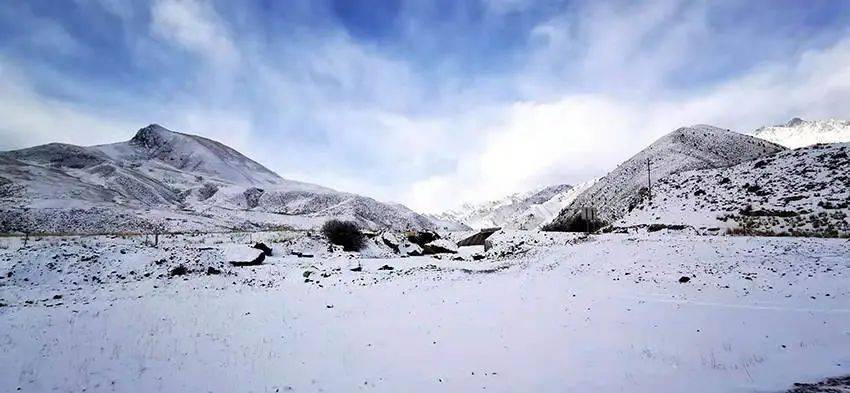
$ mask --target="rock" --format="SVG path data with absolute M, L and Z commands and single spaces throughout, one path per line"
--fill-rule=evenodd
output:
M 266 256 L 266 255 L 263 251 L 243 246 L 231 247 L 225 251 L 225 258 L 232 266 L 249 266 L 262 264 Z
M 485 257 L 485 255 L 478 253 L 476 253 L 471 256 L 474 261 L 483 260 Z
M 388 265 L 384 265 L 377 270 L 394 270 L 394 268 Z
M 217 275 L 221 273 L 221 271 L 220 270 L 210 266 L 210 267 L 207 268 L 206 273 L 208 275 Z
M 184 275 L 188 273 L 188 269 L 184 266 L 181 264 L 174 268 L 169 271 L 169 275 L 173 277 L 175 276 L 179 276 Z
M 850 376 L 843 376 L 845 377 L 829 378 L 821 382 L 813 383 L 794 383 L 793 388 L 787 391 L 790 393 L 822 393 L 847 391 L 850 386 Z
M 362 267 L 360 266 L 356 266 L 358 267 L 351 268 L 350 271 L 355 272 L 360 272 L 362 271 Z
M 249 188 L 242 193 L 245 199 L 247 207 L 250 209 L 257 207 L 259 204 L 261 196 L 264 194 L 264 190 L 256 187 L 251 187 L 253 188 Z
M 678 283 L 688 283 L 690 281 L 690 277 L 686 276 L 682 276 L 678 281 L 680 282 Z
M 197 191 L 199 200 L 202 201 L 206 200 L 213 196 L 219 190 L 218 186 L 213 183 L 206 183 Z
M 444 239 L 438 239 L 422 246 L 423 255 L 430 255 L 444 253 L 451 253 L 453 254 L 458 252 L 458 246 L 454 243 L 448 240 Z
M 401 255 L 412 256 L 422 255 L 422 246 L 416 243 L 425 239 L 435 239 L 440 237 L 437 234 L 429 232 L 409 232 L 406 234 L 406 238 L 400 238 L 393 234 L 388 232 L 385 232 L 380 235 L 380 241 L 394 252 Z
M 384 232 L 381 236 L 381 240 L 385 245 L 391 249 L 396 253 L 400 253 L 400 243 L 398 239 L 394 236 L 388 232 Z
M 296 256 L 300 258 L 313 258 L 314 255 L 310 254 L 308 254 L 296 251 L 292 251 L 291 254 Z
M 267 256 L 272 256 L 272 249 L 263 243 L 261 241 L 260 243 L 256 243 L 253 247 L 254 249 L 258 249 L 263 251 L 263 253 Z
M 405 243 L 401 244 L 399 250 L 400 254 L 410 256 L 419 256 L 423 255 L 423 251 L 422 247 L 416 244 L 408 242 L 403 242 Z
M 417 232 L 408 232 L 406 235 L 408 241 L 418 245 L 424 249 L 425 245 L 440 239 L 440 235 L 435 232 L 427 231 L 419 231 Z

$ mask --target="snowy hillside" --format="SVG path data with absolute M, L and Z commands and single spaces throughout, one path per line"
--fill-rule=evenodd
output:
M 372 199 L 311 184 L 287 180 L 229 147 L 206 138 L 170 131 L 156 124 L 141 129 L 130 141 L 87 147 L 54 143 L 0 154 L 0 232 L 21 231 L 76 233 L 139 231 L 154 225 L 173 231 L 199 231 L 285 227 L 307 229 L 316 227 L 332 216 L 355 220 L 370 228 L 418 229 L 433 227 L 428 219 L 401 205 L 381 203 Z
M 753 137 L 707 125 L 698 125 L 680 128 L 661 138 L 619 166 L 573 200 L 567 207 L 562 210 L 554 221 L 555 225 L 564 225 L 585 206 L 593 206 L 597 208 L 598 218 L 605 222 L 613 222 L 622 217 L 638 204 L 646 195 L 648 181 L 647 176 L 647 162 L 649 161 L 653 182 L 674 173 L 697 169 L 725 167 L 748 161 L 783 150 L 781 146 Z
M 476 204 L 467 204 L 458 209 L 431 216 L 436 221 L 458 223 L 476 229 L 491 227 L 499 227 L 511 229 L 534 229 L 554 218 L 560 210 L 585 188 L 589 186 L 590 182 L 576 187 L 564 184 L 543 187 L 527 192 L 513 194 L 502 199 Z
M 743 233 L 842 236 L 850 235 L 850 143 L 837 144 L 825 144 L 785 151 L 757 160 L 726 168 L 690 171 L 673 175 L 661 180 L 653 190 L 653 198 L 651 206 L 644 201 L 633 211 L 615 225 L 623 227 L 648 224 L 665 225 L 689 225 L 700 231 L 721 232 L 730 229 Z
M 850 142 L 850 121 L 833 119 L 809 121 L 798 118 L 794 118 L 785 124 L 779 125 L 762 127 L 753 132 L 753 135 L 759 138 L 774 142 L 789 148 L 795 148 L 813 145 L 819 143 L 831 143 Z
M 530 205 L 523 211 L 513 216 L 503 227 L 513 229 L 535 229 L 550 222 L 557 217 L 558 213 L 565 207 L 571 203 L 575 198 L 595 184 L 600 179 L 594 179 L 578 184 L 573 187 L 556 194 L 544 202 Z

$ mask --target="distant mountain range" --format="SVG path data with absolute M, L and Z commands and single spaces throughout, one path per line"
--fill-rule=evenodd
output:
M 405 207 L 312 184 L 287 180 L 224 144 L 202 137 L 171 131 L 154 124 L 140 129 L 130 141 L 87 147 L 55 143 L 0 153 L 0 233 L 16 231 L 68 233 L 105 233 L 150 231 L 154 226 L 169 231 L 218 231 L 284 228 L 315 229 L 330 218 L 352 219 L 369 229 L 419 230 L 423 229 L 466 230 L 497 226 L 510 229 L 565 228 L 586 205 L 596 208 L 598 219 L 617 228 L 651 225 L 674 225 L 716 230 L 755 226 L 763 230 L 802 233 L 821 231 L 847 231 L 848 170 L 850 143 L 850 122 L 836 119 L 809 121 L 795 118 L 785 124 L 758 128 L 750 136 L 707 125 L 686 126 L 667 134 L 601 178 L 577 185 L 557 184 L 433 215 L 421 215 Z M 651 204 L 647 175 L 647 162 L 653 183 Z M 786 148 L 823 144 L 794 150 Z
M 808 121 L 798 118 L 794 118 L 785 124 L 772 126 L 761 127 L 753 132 L 753 136 L 779 144 L 789 148 L 797 148 L 812 145 L 819 143 L 835 143 L 850 142 L 850 121 L 834 119 Z
M 137 232 L 156 226 L 173 231 L 200 231 L 280 228 L 312 229 L 331 218 L 354 219 L 366 228 L 418 229 L 433 228 L 434 223 L 400 204 L 378 202 L 373 199 L 316 185 L 287 180 L 224 144 L 199 136 L 180 133 L 153 124 L 139 130 L 130 141 L 87 147 L 55 143 L 0 153 L 0 232 L 21 231 L 66 233 Z
M 570 185 L 564 184 L 542 187 L 526 192 L 513 194 L 501 199 L 477 204 L 466 204 L 460 208 L 433 215 L 428 217 L 441 222 L 455 222 L 474 229 L 493 227 L 500 227 L 508 229 L 534 229 L 552 220 L 564 206 L 570 203 L 574 198 L 593 184 L 596 180 L 580 184 L 574 187 Z

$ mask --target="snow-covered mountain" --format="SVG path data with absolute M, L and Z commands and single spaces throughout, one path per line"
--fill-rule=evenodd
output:
M 477 204 L 466 204 L 460 208 L 431 216 L 432 220 L 443 222 L 458 223 L 471 228 L 477 229 L 491 227 L 500 227 L 508 229 L 534 229 L 552 220 L 562 208 L 572 201 L 576 196 L 593 183 L 593 181 L 574 186 L 564 184 L 541 187 L 527 192 L 513 194 L 501 199 Z
M 707 125 L 697 125 L 689 127 L 682 127 L 661 138 L 619 166 L 578 196 L 561 211 L 553 223 L 555 227 L 563 227 L 579 213 L 582 207 L 591 206 L 597 208 L 597 216 L 601 221 L 611 223 L 622 217 L 634 208 L 647 194 L 647 162 L 649 162 L 651 177 L 653 182 L 675 173 L 698 169 L 725 167 L 752 160 L 781 151 L 784 147 L 754 137 Z
M 785 151 L 753 161 L 742 163 L 731 167 L 690 171 L 674 174 L 660 181 L 653 189 L 654 196 L 651 205 L 644 201 L 614 226 L 623 227 L 654 224 L 656 229 L 671 225 L 690 226 L 699 231 L 721 233 L 727 229 L 752 234 L 771 234 L 847 236 L 850 232 L 850 143 L 823 144 Z
M 382 203 L 366 197 L 337 191 L 317 185 L 287 180 L 229 147 L 207 138 L 171 131 L 153 124 L 139 130 L 130 141 L 87 147 L 56 143 L 0 153 L 0 232 L 23 230 L 42 232 L 82 233 L 128 231 L 139 231 L 154 225 L 170 230 L 200 231 L 288 227 L 304 229 L 315 228 L 331 217 L 355 220 L 369 228 L 418 229 L 434 227 L 430 220 L 399 204 Z
M 850 142 L 850 121 L 834 119 L 808 121 L 797 118 L 793 118 L 788 123 L 780 125 L 761 127 L 753 132 L 754 136 L 782 145 L 789 148 L 795 148 L 813 145 L 819 143 L 833 143 Z

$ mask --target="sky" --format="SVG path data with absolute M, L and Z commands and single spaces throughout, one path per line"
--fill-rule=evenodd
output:
M 287 178 L 401 203 L 421 212 L 435 212 L 549 184 L 576 183 L 603 175 L 659 137 L 684 125 L 709 124 L 742 132 L 792 119 L 850 118 L 850 1 L 818 0 L 683 1 L 383 0 L 204 1 L 200 0 L 8 0 L 0 3 L 0 151 L 53 142 L 89 145 L 126 140 L 149 123 L 222 141 Z

